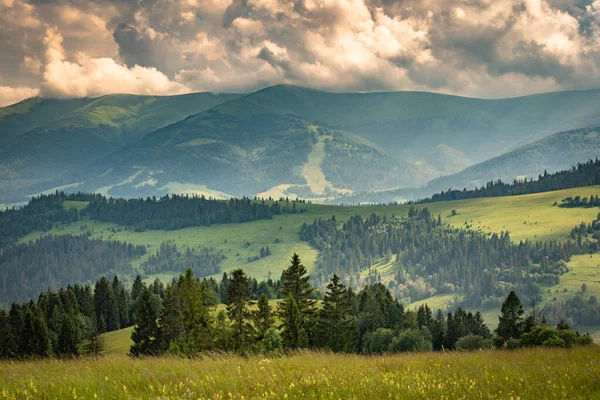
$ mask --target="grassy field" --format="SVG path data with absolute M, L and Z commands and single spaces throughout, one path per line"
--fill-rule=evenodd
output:
M 310 223 L 316 218 L 329 218 L 333 215 L 341 221 L 357 214 L 366 216 L 372 213 L 400 216 L 407 216 L 409 206 L 347 207 L 307 204 L 308 212 L 275 216 L 272 220 L 263 220 L 240 224 L 227 224 L 188 228 L 172 231 L 155 231 L 133 232 L 114 224 L 91 221 L 79 221 L 69 226 L 60 226 L 45 232 L 34 232 L 20 240 L 25 242 L 47 234 L 82 234 L 82 226 L 93 231 L 93 238 L 114 239 L 148 246 L 148 252 L 155 252 L 162 242 L 169 240 L 181 246 L 194 248 L 215 247 L 223 250 L 227 258 L 222 265 L 223 271 L 242 267 L 249 275 L 259 279 L 266 278 L 270 270 L 276 278 L 286 266 L 293 251 L 299 253 L 305 265 L 310 269 L 316 260 L 317 252 L 307 243 L 299 240 L 298 235 L 302 223 Z M 566 240 L 572 228 L 582 222 L 590 222 L 598 215 L 598 208 L 559 208 L 552 205 L 568 196 L 600 194 L 600 187 L 595 186 L 545 193 L 520 196 L 475 199 L 427 204 L 418 207 L 427 207 L 437 214 L 441 214 L 443 220 L 457 227 L 466 227 L 465 222 L 474 229 L 489 232 L 509 231 L 513 241 L 528 240 Z M 260 248 L 268 246 L 271 250 L 272 256 L 248 263 L 247 258 L 258 254 Z M 457 215 L 451 216 L 452 209 L 457 210 Z M 108 231 L 113 228 L 121 231 L 114 233 Z M 71 204 L 77 208 L 82 204 Z
M 600 347 L 559 350 L 538 348 L 514 351 L 491 351 L 468 353 L 430 353 L 375 356 L 342 355 L 325 353 L 303 352 L 294 355 L 275 357 L 240 357 L 224 355 L 191 360 L 167 357 L 143 359 L 134 359 L 123 356 L 107 356 L 98 360 L 47 360 L 31 362 L 0 362 L 0 398 L 11 399 L 52 398 L 121 399 L 140 398 L 249 399 L 423 399 L 435 398 L 456 399 L 462 398 L 483 399 L 588 399 L 600 397 Z
M 240 224 L 228 224 L 188 228 L 172 231 L 158 231 L 132 232 L 115 224 L 92 221 L 80 221 L 68 226 L 59 226 L 45 233 L 35 232 L 23 238 L 22 241 L 34 240 L 44 234 L 80 234 L 88 229 L 92 230 L 94 238 L 115 239 L 148 246 L 148 254 L 155 252 L 163 241 L 170 240 L 180 246 L 193 248 L 212 247 L 222 249 L 227 257 L 221 266 L 224 271 L 242 267 L 249 275 L 260 280 L 267 277 L 270 271 L 276 279 L 288 265 L 291 254 L 296 251 L 310 271 L 319 253 L 307 243 L 299 240 L 298 235 L 302 223 L 310 223 L 316 218 L 330 218 L 333 214 L 340 222 L 356 214 L 366 216 L 374 212 L 387 215 L 407 216 L 409 206 L 347 207 L 307 204 L 308 212 L 275 216 L 272 220 L 263 220 Z M 587 197 L 600 194 L 600 187 L 596 186 L 545 193 L 520 196 L 475 199 L 458 201 L 433 203 L 421 206 L 430 208 L 435 214 L 439 213 L 444 221 L 458 227 L 469 227 L 485 232 L 509 231 L 513 241 L 530 240 L 567 240 L 572 228 L 582 222 L 590 223 L 600 211 L 596 208 L 561 208 L 552 205 L 567 197 L 579 195 Z M 580 291 L 582 283 L 586 283 L 588 287 L 586 295 L 600 296 L 600 255 L 574 256 L 569 265 L 574 269 L 563 276 L 559 285 L 544 289 L 545 301 L 560 300 L 571 297 Z M 434 297 L 408 305 L 412 308 L 426 302 L 433 308 L 442 307 L 455 298 L 454 294 Z M 247 258 L 258 254 L 261 247 L 267 246 L 271 249 L 272 256 L 248 263 Z M 496 325 L 499 308 L 483 312 L 485 320 L 492 328 Z M 381 263 L 373 266 L 383 274 L 394 272 L 395 264 Z M 156 277 L 167 283 L 176 273 L 164 273 L 150 276 L 150 280 Z M 600 327 L 585 328 L 600 342 Z M 65 204 L 70 207 L 82 208 L 84 204 L 78 201 Z M 138 266 L 144 258 L 134 261 L 134 266 Z M 457 215 L 451 216 L 452 209 L 457 210 Z

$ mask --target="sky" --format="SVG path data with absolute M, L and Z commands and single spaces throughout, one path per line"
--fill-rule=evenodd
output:
M 249 92 L 280 83 L 299 85 L 323 90 L 360 92 L 402 90 L 421 90 L 476 97 L 499 98 L 558 90 L 600 88 L 600 0 L 195 0 L 0 0 L 0 107 L 34 96 L 54 98 L 93 97 L 111 93 L 126 93 L 166 95 L 200 91 L 225 92 Z

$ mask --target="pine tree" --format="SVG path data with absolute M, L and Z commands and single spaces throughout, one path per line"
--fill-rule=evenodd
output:
M 105 349 L 105 343 L 104 338 L 99 332 L 98 328 L 98 324 L 96 320 L 94 315 L 90 320 L 86 337 L 86 342 L 83 348 L 85 354 L 94 357 L 98 357 L 104 353 Z
M 144 285 L 142 290 L 138 298 L 138 305 L 136 315 L 136 325 L 132 333 L 131 337 L 133 344 L 130 349 L 130 353 L 134 356 L 151 355 L 156 355 L 159 351 L 158 325 L 157 325 L 155 313 L 152 307 L 150 290 Z
M 228 304 L 228 289 L 229 279 L 226 272 L 224 272 L 219 286 L 219 290 L 220 300 L 221 304 Z
M 183 306 L 183 312 L 185 332 L 185 352 L 191 355 L 195 354 L 201 351 L 210 349 L 213 345 L 212 334 L 213 323 L 210 306 L 211 304 L 211 295 L 205 281 L 201 283 L 193 277 L 193 271 L 188 269 L 185 275 L 180 276 L 178 285 Z
M 79 330 L 76 324 L 75 317 L 72 313 L 64 312 L 61 324 L 58 339 L 57 351 L 60 356 L 78 356 L 79 354 L 78 346 L 80 341 L 80 337 Z
M 228 351 L 232 349 L 232 335 L 231 322 L 227 319 L 227 314 L 224 310 L 220 310 L 217 314 L 215 319 L 214 334 L 214 343 L 217 349 L 224 351 Z
M 18 349 L 16 338 L 13 331 L 9 316 L 3 309 L 0 309 L 0 359 L 5 359 L 14 357 L 17 355 Z
M 228 316 L 232 324 L 232 334 L 233 348 L 237 351 L 245 351 L 250 345 L 253 332 L 253 327 L 250 322 L 251 314 L 246 303 L 251 299 L 251 291 L 250 280 L 246 275 L 242 269 L 236 269 L 232 271 L 228 289 L 228 301 L 227 310 Z
M 522 315 L 524 314 L 524 310 L 521 301 L 514 291 L 511 291 L 502 305 L 501 310 L 501 314 L 499 318 L 499 323 L 495 333 L 498 335 L 497 345 L 501 345 L 510 339 L 516 339 L 520 338 L 522 331 Z
M 257 340 L 262 341 L 265 336 L 266 332 L 274 325 L 275 321 L 273 314 L 272 309 L 269 303 L 268 297 L 263 293 L 259 299 L 257 303 L 258 309 L 253 313 L 253 317 L 254 325 L 257 331 Z
M 314 302 L 309 298 L 315 290 L 309 282 L 310 278 L 307 274 L 306 268 L 301 264 L 299 256 L 295 252 L 292 258 L 290 267 L 283 272 L 281 294 L 284 300 L 279 305 L 279 309 L 278 313 L 282 322 L 281 326 L 282 336 L 286 347 L 293 348 L 309 344 L 311 339 L 310 335 L 313 327 L 311 323 L 314 316 L 315 309 Z
M 350 347 L 346 342 L 351 335 L 351 331 L 355 326 L 350 315 L 351 311 L 346 287 L 340 283 L 339 277 L 334 274 L 332 279 L 327 286 L 327 291 L 324 298 L 323 306 L 319 312 L 317 323 L 317 341 L 321 346 L 326 347 L 335 352 L 345 351 Z
M 179 291 L 179 287 L 177 283 L 172 285 L 168 285 L 165 291 L 165 297 L 160 316 L 160 328 L 161 348 L 167 351 L 172 343 L 181 344 L 185 341 L 185 331 L 183 311 L 183 305 Z

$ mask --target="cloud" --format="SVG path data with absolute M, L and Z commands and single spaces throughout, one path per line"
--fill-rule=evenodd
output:
M 167 94 L 201 90 L 220 91 L 250 91 L 278 83 L 288 83 L 336 91 L 423 90 L 482 97 L 501 97 L 527 94 L 542 91 L 600 87 L 600 0 L 287 0 L 91 0 L 84 2 L 76 0 L 0 0 L 0 52 L 8 56 L 0 59 L 0 84 L 9 87 L 36 87 L 46 96 L 90 96 L 118 91 Z
M 26 87 L 16 87 L 0 86 L 0 107 L 7 106 L 18 102 L 24 99 L 37 96 L 39 93 L 39 89 Z
M 91 58 L 84 53 L 77 54 L 77 62 L 67 61 L 64 49 L 62 45 L 63 38 L 57 28 L 49 28 L 46 33 L 44 44 L 46 48 L 42 88 L 42 94 L 51 97 L 93 97 L 110 93 L 155 94 L 174 94 L 188 92 L 187 88 L 180 84 L 172 81 L 164 74 L 154 68 L 147 68 L 136 65 L 131 68 L 117 63 L 111 58 Z

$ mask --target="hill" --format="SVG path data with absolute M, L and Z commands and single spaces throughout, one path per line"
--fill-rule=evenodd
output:
M 423 175 L 431 177 L 432 173 L 426 169 L 394 158 L 368 141 L 350 133 L 317 125 L 290 114 L 284 114 L 265 109 L 235 113 L 229 111 L 238 101 L 232 101 L 168 126 L 150 134 L 134 145 L 125 148 L 98 164 L 98 172 L 102 171 L 106 164 L 112 166 L 110 171 L 82 185 L 83 190 L 93 190 L 106 185 L 112 186 L 108 194 L 128 197 L 150 193 L 164 195 L 174 184 L 187 185 L 196 193 L 193 187 L 213 189 L 225 195 L 240 196 L 247 194 L 254 195 L 284 184 L 289 185 L 285 195 L 308 198 L 328 196 L 349 191 L 413 185 L 423 180 Z
M 540 172 L 546 171 L 550 173 L 560 170 L 568 169 L 578 162 L 596 158 L 600 152 L 600 127 L 578 129 L 554 134 L 491 159 L 469 167 L 460 172 L 431 181 L 424 190 L 431 192 L 451 188 L 458 189 L 484 186 L 492 177 L 507 182 L 511 182 L 516 179 L 533 178 L 537 179 Z
M 61 100 L 33 99 L 11 106 L 0 115 L 0 127 L 8 133 L 5 140 L 0 143 L 0 190 L 3 194 L 0 201 L 7 202 L 22 201 L 26 196 L 48 189 L 85 180 L 88 176 L 88 167 L 108 155 L 137 140 L 152 131 L 233 98 L 239 95 L 217 95 L 210 93 L 195 93 L 181 96 L 163 96 L 109 95 L 95 99 Z
M 306 119 L 342 129 L 361 136 L 390 152 L 406 159 L 428 162 L 428 154 L 434 146 L 445 145 L 468 156 L 474 162 L 479 162 L 500 154 L 514 146 L 523 145 L 534 141 L 540 137 L 564 130 L 589 126 L 600 121 L 600 110 L 597 105 L 600 98 L 600 90 L 555 92 L 516 98 L 489 100 L 420 92 L 346 93 L 330 93 L 293 86 L 277 85 L 260 91 L 219 107 L 235 114 L 246 113 L 253 114 L 264 108 L 287 114 L 294 114 Z
M 217 197 L 248 195 L 298 196 L 322 201 L 348 193 L 422 186 L 433 178 L 453 173 L 559 131 L 598 125 L 600 121 L 600 90 L 559 92 L 499 100 L 487 100 L 418 92 L 352 93 L 331 93 L 280 84 L 245 96 L 202 93 L 170 97 L 111 95 L 96 99 L 56 100 L 31 99 L 0 111 L 0 127 L 4 120 L 7 132 L 0 141 L 0 201 L 5 203 L 23 201 L 29 195 L 58 187 L 71 188 L 80 183 L 79 189 L 118 196 L 143 196 L 170 193 L 200 193 Z M 563 155 L 535 163 L 552 171 L 580 159 Z M 492 167 L 476 177 L 466 176 L 459 182 L 497 178 Z

